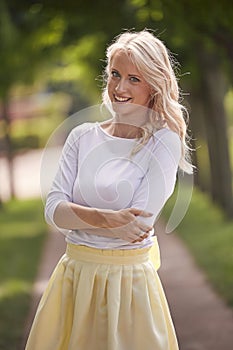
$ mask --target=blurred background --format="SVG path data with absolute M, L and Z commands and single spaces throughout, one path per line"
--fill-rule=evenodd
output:
M 154 30 L 180 63 L 176 72 L 183 92 L 182 98 L 190 113 L 189 129 L 192 137 L 193 161 L 197 168 L 194 179 L 195 187 L 188 212 L 177 231 L 217 292 L 229 306 L 233 307 L 233 209 L 232 186 L 233 144 L 233 3 L 226 0 L 175 0 L 96 0 L 92 2 L 87 0 L 46 1 L 12 0 L 0 0 L 0 280 L 0 349 L 17 349 L 24 333 L 24 323 L 27 316 L 33 283 L 48 229 L 44 222 L 39 183 L 41 154 L 50 135 L 67 117 L 84 108 L 101 102 L 102 75 L 106 48 L 113 38 L 125 29 L 140 30 L 147 28 Z M 164 212 L 165 218 L 173 204 L 171 198 Z

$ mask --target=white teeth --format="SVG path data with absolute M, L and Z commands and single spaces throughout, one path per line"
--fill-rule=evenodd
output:
M 125 102 L 129 100 L 131 98 L 126 98 L 120 97 L 115 95 L 115 99 L 120 102 Z

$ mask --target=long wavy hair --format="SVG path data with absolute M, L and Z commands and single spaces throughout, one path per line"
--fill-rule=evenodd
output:
M 139 143 L 135 148 L 134 153 L 140 150 L 148 141 L 155 131 L 166 126 L 178 134 L 181 140 L 182 146 L 182 154 L 179 166 L 182 170 L 188 173 L 193 173 L 193 167 L 190 160 L 190 149 L 187 144 L 188 142 L 187 127 L 188 113 L 186 109 L 180 102 L 180 91 L 173 67 L 178 63 L 171 56 L 162 41 L 146 30 L 138 32 L 125 32 L 117 37 L 113 43 L 108 47 L 106 52 L 107 62 L 104 74 L 105 80 L 105 86 L 103 92 L 103 104 L 111 110 L 111 103 L 107 89 L 107 81 L 110 74 L 111 62 L 114 55 L 117 51 L 121 50 L 128 54 L 133 63 L 137 68 L 151 88 L 152 93 L 149 105 L 149 109 L 148 122 L 142 126 L 142 136 Z

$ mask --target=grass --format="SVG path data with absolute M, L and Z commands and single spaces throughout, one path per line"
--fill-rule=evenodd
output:
M 198 265 L 203 269 L 214 288 L 225 300 L 232 308 L 233 306 L 233 235 L 233 221 L 227 220 L 221 210 L 210 201 L 208 196 L 195 189 L 194 191 L 189 209 L 185 217 L 181 223 L 177 228 L 176 231 L 183 239 L 192 253 Z M 168 217 L 174 203 L 175 198 L 171 198 L 167 204 L 164 211 L 165 216 Z
M 31 292 L 33 283 L 37 270 L 38 263 L 46 232 L 46 226 L 43 216 L 43 208 L 41 200 L 29 200 L 25 201 L 13 201 L 6 203 L 0 213 L 0 223 L 1 227 L 0 234 L 0 316 L 0 349 L 5 350 L 14 350 L 19 349 L 24 331 L 25 322 L 29 309 Z

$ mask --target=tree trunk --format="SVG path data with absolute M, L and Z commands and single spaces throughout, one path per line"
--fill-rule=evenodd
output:
M 15 196 L 14 176 L 13 157 L 13 150 L 11 136 L 11 122 L 8 111 L 8 99 L 4 98 L 2 102 L 2 114 L 5 125 L 4 132 L 5 149 L 8 167 L 9 179 L 10 199 L 14 198 Z
M 194 150 L 192 157 L 193 162 L 196 167 L 195 175 L 194 180 L 195 185 L 199 187 L 202 191 L 207 192 L 211 192 L 210 185 L 210 168 L 208 151 L 206 143 L 206 133 L 204 121 L 204 109 L 202 99 L 202 97 L 199 92 L 200 89 L 192 88 L 192 93 L 190 97 L 191 110 L 190 119 L 191 134 L 193 138 L 192 142 L 192 146 Z
M 202 73 L 202 87 L 203 101 L 205 109 L 205 116 L 204 114 L 206 129 L 208 146 L 211 172 L 211 191 L 213 200 L 217 202 L 222 206 L 229 217 L 233 217 L 232 181 L 227 130 L 227 123 L 223 100 L 226 92 L 226 82 L 221 67 L 219 58 L 216 54 L 204 52 L 206 50 L 200 50 L 200 65 Z

